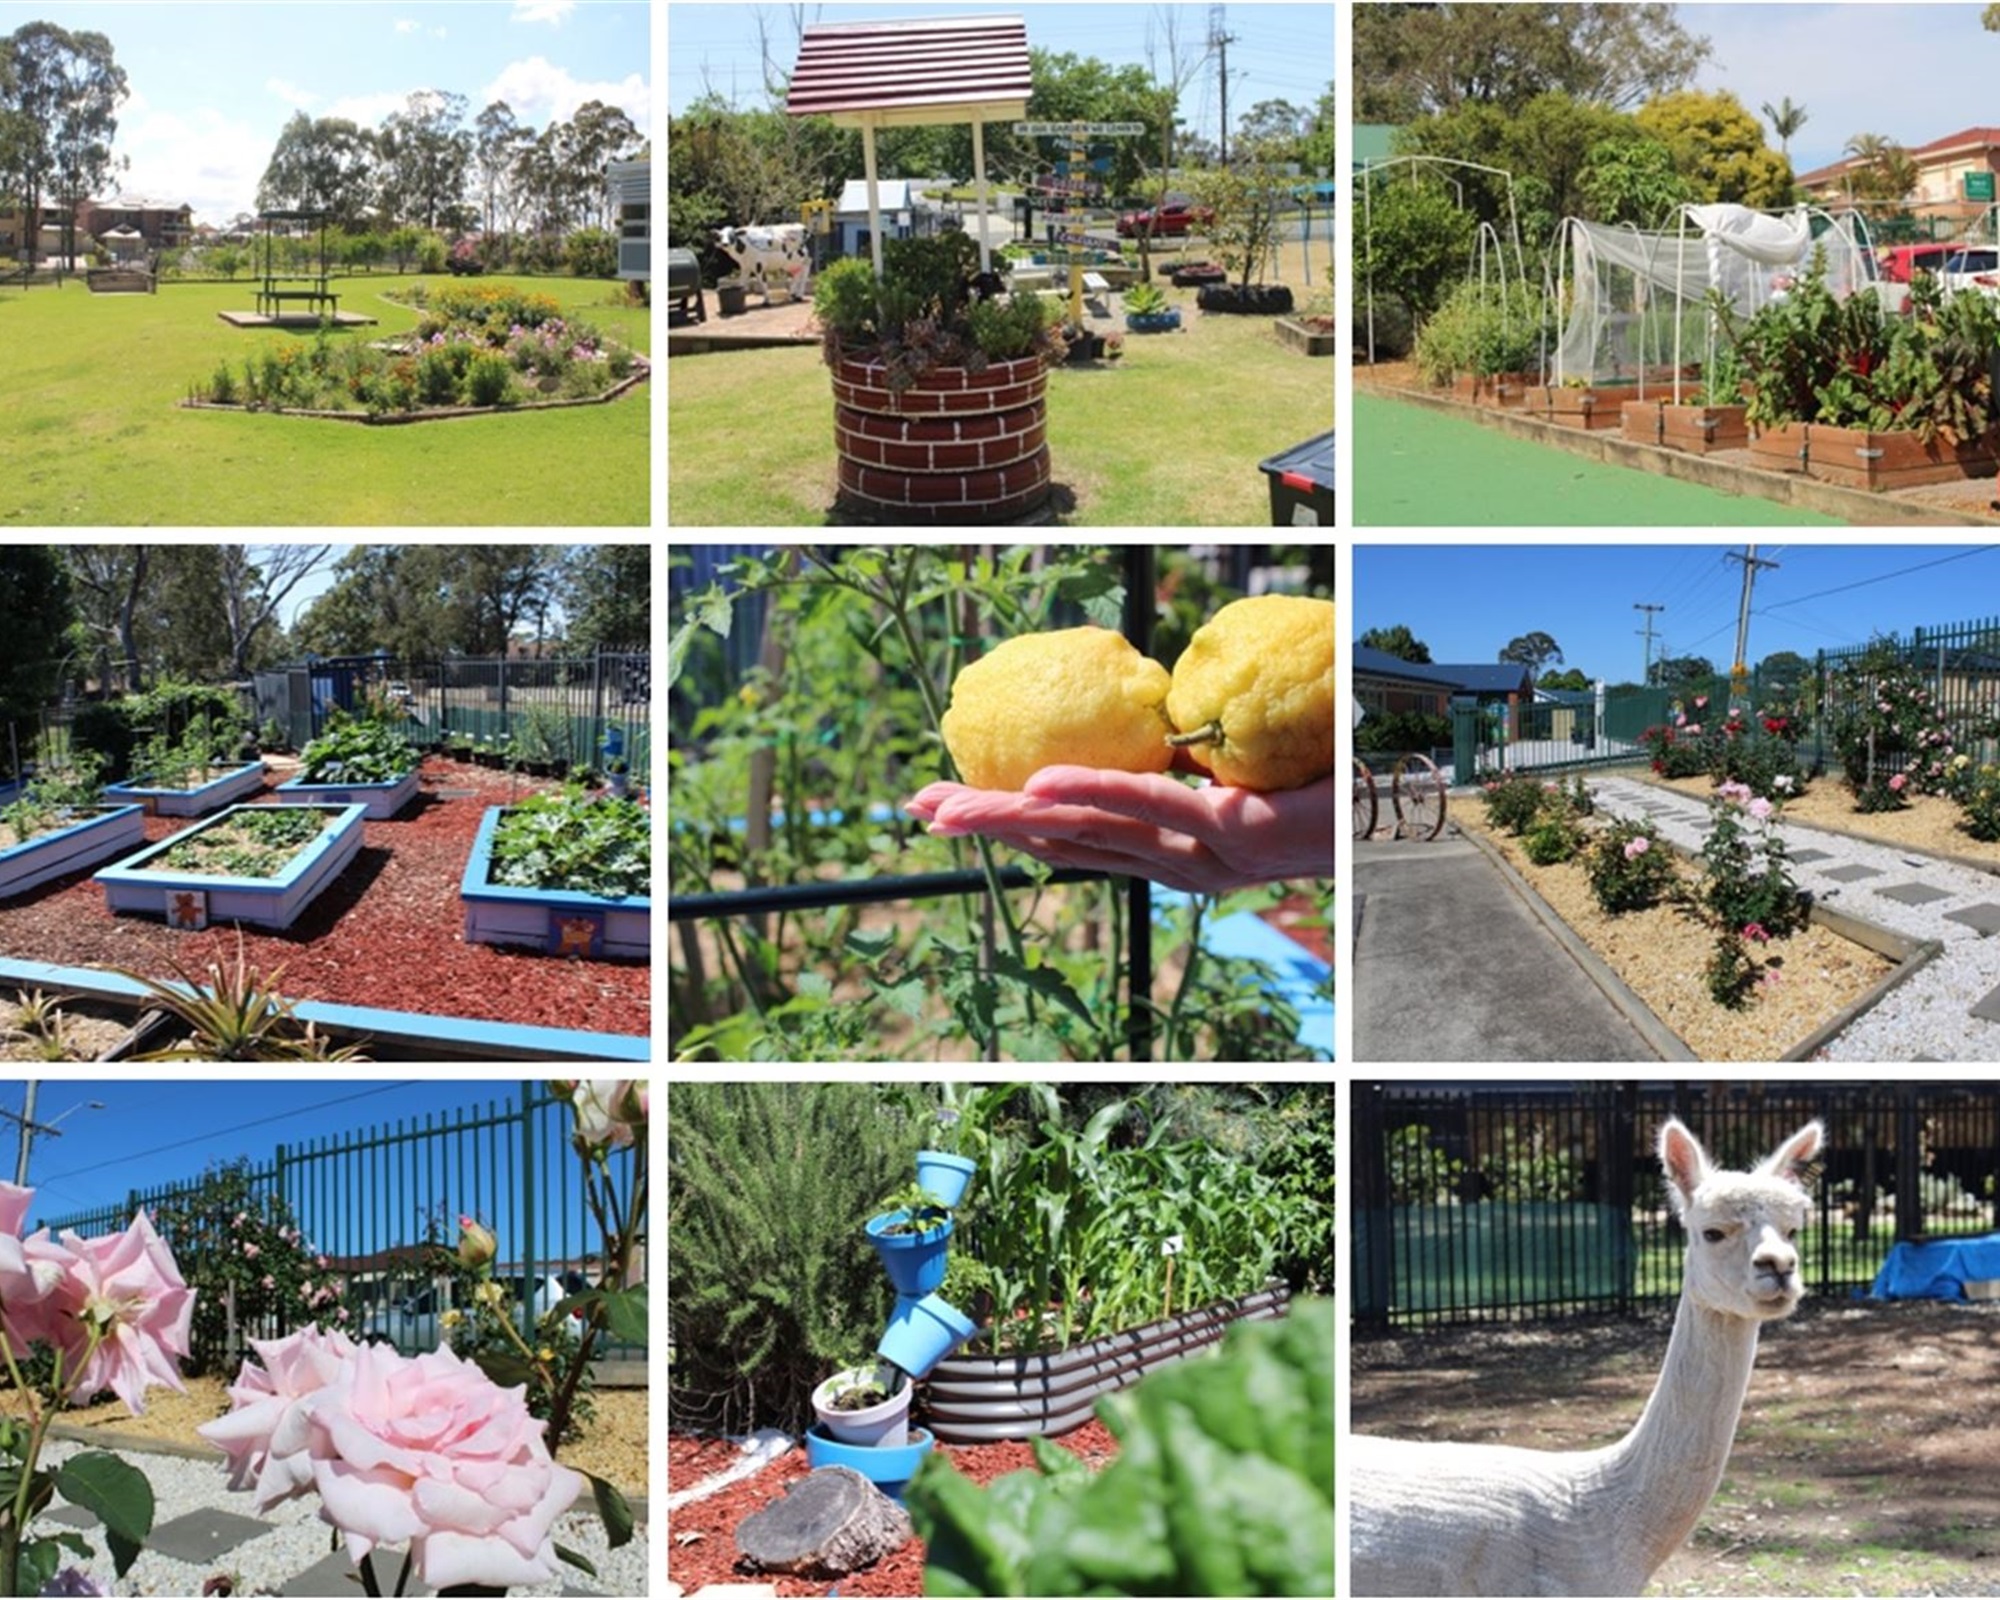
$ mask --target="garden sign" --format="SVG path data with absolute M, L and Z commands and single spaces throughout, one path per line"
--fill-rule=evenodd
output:
M 1137 122 L 1051 122 L 1025 121 L 1011 125 L 1016 136 L 1066 139 L 1069 159 L 1055 163 L 1053 179 L 1032 186 L 1038 191 L 1061 200 L 1066 216 L 1102 194 L 1103 184 L 1090 174 L 1109 170 L 1109 157 L 1091 158 L 1089 141 L 1145 134 L 1147 125 Z M 1120 249 L 1118 238 L 1106 239 L 1067 227 L 1053 236 L 1063 263 L 1069 268 L 1069 320 L 1072 327 L 1082 326 L 1083 273 L 1094 251 Z

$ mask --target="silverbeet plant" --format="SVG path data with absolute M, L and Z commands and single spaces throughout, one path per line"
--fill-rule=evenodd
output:
M 611 898 L 643 897 L 651 895 L 649 811 L 631 798 L 588 794 L 580 784 L 572 783 L 561 794 L 530 797 L 508 808 L 492 838 L 490 882 L 509 887 L 568 890 Z

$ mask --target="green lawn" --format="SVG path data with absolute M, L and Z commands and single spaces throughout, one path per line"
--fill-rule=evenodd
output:
M 1373 395 L 1356 394 L 1352 427 L 1355 521 L 1357 526 L 1661 526 L 1842 525 L 1838 519 L 1753 496 L 1731 495 L 1696 484 L 1592 460 L 1423 407 Z
M 232 328 L 217 312 L 252 309 L 255 286 L 243 279 L 231 284 L 164 284 L 157 295 L 94 295 L 81 285 L 0 290 L 0 343 L 8 352 L 4 397 L 0 396 L 7 466 L 0 518 L 10 525 L 640 525 L 650 518 L 650 385 L 609 404 L 556 411 L 382 427 L 179 408 L 190 386 L 226 359 L 236 367 L 271 341 L 308 340 L 310 331 Z M 525 283 L 634 349 L 649 350 L 649 310 L 610 304 L 621 286 L 601 281 L 549 278 Z M 382 275 L 337 282 L 342 310 L 377 317 L 379 326 L 335 336 L 373 338 L 410 328 L 417 314 L 382 298 L 383 291 L 419 280 Z
M 1049 377 L 1050 444 L 1056 485 L 1075 499 L 1061 521 L 1086 526 L 1269 526 L 1269 482 L 1256 463 L 1326 431 L 1334 422 L 1333 361 L 1307 358 L 1278 344 L 1268 318 L 1201 315 L 1193 309 L 1193 291 L 1170 292 L 1183 311 L 1184 332 L 1126 336 L 1124 358 L 1097 368 L 1058 368 Z M 816 348 L 792 347 L 679 357 L 668 363 L 668 521 L 679 526 L 824 525 L 835 496 L 836 470 L 830 385 Z

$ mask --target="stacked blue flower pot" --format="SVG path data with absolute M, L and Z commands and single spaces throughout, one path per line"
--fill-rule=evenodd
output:
M 875 1353 L 917 1382 L 976 1331 L 976 1324 L 937 1293 L 946 1274 L 953 1223 L 949 1216 L 921 1233 L 888 1233 L 887 1229 L 910 1221 L 909 1211 L 897 1210 L 871 1218 L 864 1228 L 897 1292 L 896 1304 Z M 851 1445 L 836 1441 L 814 1426 L 805 1436 L 810 1467 L 846 1466 L 858 1471 L 896 1500 L 934 1441 L 926 1429 L 910 1428 L 908 1444 L 892 1447 Z M 918 1182 L 946 1208 L 958 1205 L 976 1167 L 971 1160 L 940 1152 L 920 1151 L 917 1157 Z

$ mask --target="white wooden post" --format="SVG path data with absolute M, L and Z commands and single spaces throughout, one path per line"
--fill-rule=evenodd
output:
M 864 163 L 870 231 L 870 245 L 872 266 L 875 277 L 879 280 L 883 273 L 883 260 L 874 121 L 863 121 Z
M 978 247 L 981 273 L 990 272 L 990 254 L 987 229 L 988 199 L 983 136 L 983 119 L 975 114 L 972 120 L 972 136 L 975 171 L 975 212 L 978 223 Z

